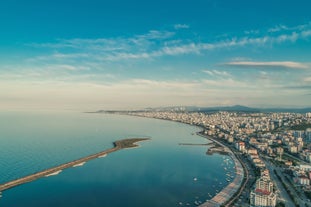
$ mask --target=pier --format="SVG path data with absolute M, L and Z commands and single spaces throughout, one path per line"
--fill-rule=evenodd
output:
M 11 181 L 10 181 L 6 183 L 0 184 L 0 193 L 11 188 L 33 181 L 38 179 L 61 171 L 67 168 L 73 167 L 86 162 L 90 160 L 105 156 L 110 153 L 123 149 L 129 148 L 133 148 L 139 146 L 135 143 L 142 141 L 149 140 L 149 138 L 128 138 L 130 139 L 125 139 L 116 141 L 113 143 L 114 147 L 110 149 L 105 150 L 101 152 L 84 157 L 64 164 L 47 169 L 27 176 Z

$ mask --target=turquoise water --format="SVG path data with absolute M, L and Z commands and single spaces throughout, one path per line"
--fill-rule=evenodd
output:
M 160 120 L 117 115 L 76 113 L 72 112 L 53 113 L 43 112 L 29 113 L 21 112 L 0 112 L 0 141 L 1 145 L 0 158 L 0 184 L 32 173 L 110 148 L 115 140 L 132 137 L 151 137 L 151 141 L 141 142 L 139 148 L 127 149 L 109 154 L 107 157 L 96 159 L 88 162 L 82 166 L 64 170 L 58 175 L 42 178 L 36 181 L 22 185 L 4 192 L 0 202 L 1 207 L 40 207 L 44 206 L 73 207 L 108 207 L 131 206 L 135 207 L 144 206 L 154 207 L 189 206 L 195 206 L 194 201 L 204 201 L 214 195 L 228 184 L 225 179 L 229 169 L 233 172 L 233 163 L 223 163 L 226 156 L 215 154 L 211 156 L 206 155 L 207 146 L 182 146 L 178 143 L 208 143 L 209 141 L 196 135 L 192 135 L 198 128 L 184 124 Z M 224 171 L 224 164 L 228 170 Z

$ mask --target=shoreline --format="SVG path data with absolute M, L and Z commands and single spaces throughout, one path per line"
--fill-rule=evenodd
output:
M 197 132 L 196 131 L 196 135 L 200 136 L 209 140 L 212 142 L 217 144 L 223 147 L 227 156 L 230 156 L 231 158 L 234 162 L 236 175 L 234 179 L 227 186 L 217 193 L 214 197 L 199 205 L 201 207 L 210 207 L 229 206 L 236 198 L 235 194 L 239 194 L 240 193 L 240 189 L 243 187 L 243 183 L 245 174 L 249 174 L 245 171 L 244 167 L 233 151 L 228 147 L 223 144 L 214 138 L 208 135 L 202 134 L 201 131 Z M 177 120 L 164 119 L 160 118 L 147 117 L 139 115 L 130 114 L 126 113 L 106 113 L 108 114 L 112 114 L 132 116 L 144 118 L 146 118 L 162 120 L 185 124 L 191 126 L 201 128 L 199 129 L 204 130 L 206 129 L 202 126 L 185 123 Z M 104 113 L 102 112 L 96 112 L 99 113 Z M 216 151 L 215 153 L 220 153 Z M 245 186 L 245 181 L 244 184 Z
M 227 155 L 231 157 L 235 164 L 235 173 L 236 175 L 234 179 L 224 188 L 208 201 L 207 201 L 199 206 L 202 207 L 212 207 L 223 206 L 221 205 L 227 206 L 228 204 L 237 192 L 238 192 L 242 185 L 244 177 L 245 174 L 244 169 L 241 163 L 232 150 L 228 147 L 211 137 L 212 136 L 202 134 L 201 132 L 197 132 L 197 135 L 207 139 L 218 144 L 223 147 L 226 151 Z

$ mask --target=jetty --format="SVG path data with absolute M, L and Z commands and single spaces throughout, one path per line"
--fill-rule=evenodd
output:
M 107 154 L 123 149 L 129 148 L 133 148 L 138 146 L 136 143 L 141 141 L 150 140 L 150 138 L 128 138 L 130 139 L 125 139 L 116 141 L 113 143 L 114 147 L 95 154 L 90 155 L 64 164 L 47 169 L 44 170 L 27 176 L 10 181 L 6 183 L 0 184 L 0 193 L 11 188 L 36 180 L 40 178 L 55 174 L 67 168 L 68 168 L 81 165 L 90 160 L 106 156 Z

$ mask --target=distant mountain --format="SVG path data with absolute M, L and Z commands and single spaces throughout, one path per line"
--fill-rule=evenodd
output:
M 245 106 L 239 105 L 236 105 L 232 106 L 228 106 L 212 107 L 208 107 L 186 106 L 182 106 L 162 107 L 150 108 L 146 108 L 142 110 L 136 110 L 137 112 L 148 111 L 156 111 L 163 112 L 167 111 L 180 112 L 198 112 L 209 113 L 221 111 L 237 112 L 254 113 L 264 113 L 279 112 L 300 113 L 304 113 L 311 112 L 311 107 L 307 108 L 253 108 Z M 120 110 L 101 110 L 97 111 L 92 113 L 111 113 L 120 112 Z
M 311 112 L 311 107 L 307 107 L 309 108 L 263 108 L 259 110 L 262 112 L 283 112 L 298 113 L 304 113 Z
M 259 112 L 259 110 L 257 109 L 244 106 L 240 105 L 236 105 L 234 106 L 230 106 L 214 107 L 208 107 L 200 108 L 200 111 L 203 112 L 222 111 L 226 111 L 243 112 Z
M 169 107 L 149 108 L 145 109 L 145 111 L 166 111 L 185 112 L 183 111 L 192 112 L 207 112 L 205 113 L 220 111 L 240 112 L 257 113 L 281 112 L 300 113 L 304 113 L 311 112 L 311 107 L 307 108 L 253 108 L 245 106 L 239 105 L 235 105 L 233 106 L 229 106 L 211 107 L 207 107 L 187 106 L 179 106 Z

